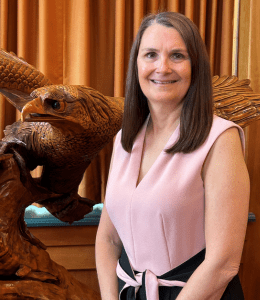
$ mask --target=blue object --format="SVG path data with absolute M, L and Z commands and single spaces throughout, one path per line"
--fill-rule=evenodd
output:
M 98 225 L 103 206 L 103 202 L 98 204 L 94 205 L 93 210 L 92 212 L 84 216 L 84 218 L 78 221 L 73 222 L 71 225 L 69 223 L 63 222 L 56 218 L 45 208 L 44 207 L 40 208 L 33 205 L 28 206 L 25 211 L 25 214 L 24 219 L 27 225 L 27 227 L 35 227 L 58 226 L 79 226 L 94 225 Z

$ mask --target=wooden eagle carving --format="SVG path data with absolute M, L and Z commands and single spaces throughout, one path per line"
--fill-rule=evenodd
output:
M 41 177 L 33 183 L 38 186 L 41 191 L 41 199 L 37 202 L 42 204 L 56 217 L 63 221 L 72 222 L 83 218 L 85 214 L 90 212 L 95 202 L 78 195 L 78 187 L 86 169 L 93 159 L 106 144 L 111 141 L 121 126 L 123 107 L 123 100 L 119 98 L 106 97 L 94 89 L 84 86 L 54 85 L 39 71 L 15 55 L 1 49 L 0 54 L 0 91 L 21 113 L 21 120 L 10 125 L 4 130 L 5 136 L 0 143 L 0 154 L 12 152 L 19 163 L 21 170 L 25 170 L 25 165 L 30 171 L 42 164 L 43 168 Z M 29 176 L 28 172 L 22 177 L 28 181 Z M 42 188 L 46 188 L 46 198 L 44 198 L 44 192 Z M 32 184 L 32 179 L 29 183 Z
M 51 197 L 49 192 L 38 202 L 43 205 L 56 217 L 63 221 L 73 222 L 84 217 L 95 203 L 87 198 L 83 198 L 78 195 L 78 188 L 87 167 L 100 150 L 109 142 L 121 127 L 124 99 L 105 96 L 93 89 L 85 86 L 69 85 L 54 85 L 40 72 L 22 59 L 18 58 L 15 54 L 0 50 L 0 91 L 21 113 L 21 120 L 11 125 L 7 126 L 4 132 L 5 136 L 0 143 L 0 154 L 11 152 L 15 155 L 20 165 L 26 165 L 28 169 L 32 170 L 39 165 L 43 166 L 42 176 L 32 184 L 52 192 Z M 249 86 L 250 80 L 239 80 L 234 76 L 226 76 L 222 77 L 214 76 L 212 81 L 214 102 L 214 113 L 221 117 L 233 121 L 239 125 L 244 127 L 254 120 L 260 119 L 260 95 L 255 94 Z M 27 173 L 23 178 L 29 178 Z

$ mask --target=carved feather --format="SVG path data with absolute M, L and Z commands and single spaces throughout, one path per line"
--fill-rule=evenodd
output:
M 260 119 L 260 94 L 254 93 L 252 89 L 249 85 L 250 83 L 249 79 L 240 80 L 235 76 L 214 76 L 212 80 L 213 88 L 214 112 L 217 115 L 223 118 L 234 122 L 242 127 L 246 127 L 253 121 Z
M 51 81 L 47 78 L 38 70 L 36 68 L 14 54 L 1 49 L 0 52 L 0 91 L 20 112 L 24 105 L 33 99 L 29 94 L 36 89 L 48 85 L 52 85 Z

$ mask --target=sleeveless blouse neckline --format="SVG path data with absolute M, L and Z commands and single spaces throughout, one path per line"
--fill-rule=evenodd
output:
M 143 180 L 152 172 L 154 165 L 156 165 L 160 159 L 161 156 L 166 153 L 165 150 L 170 147 L 176 142 L 178 137 L 179 137 L 179 134 L 180 122 L 170 136 L 168 140 L 163 149 L 156 158 L 154 162 L 139 183 L 138 182 L 141 165 L 142 161 L 144 145 L 147 128 L 150 118 L 150 114 L 149 114 L 140 131 L 136 138 L 135 142 L 134 143 L 135 153 L 135 157 L 137 164 L 140 168 L 137 168 L 137 173 L 135 188 L 137 189 Z

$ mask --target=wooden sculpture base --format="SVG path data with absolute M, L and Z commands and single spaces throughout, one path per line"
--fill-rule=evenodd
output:
M 30 233 L 24 221 L 24 212 L 26 207 L 40 199 L 39 195 L 35 195 L 33 187 L 29 189 L 20 179 L 20 171 L 16 162 L 11 154 L 0 155 L 0 299 L 5 300 L 23 299 L 38 300 L 96 300 L 100 299 L 96 292 L 90 289 L 76 279 L 63 267 L 52 261 L 47 251 L 45 245 Z

